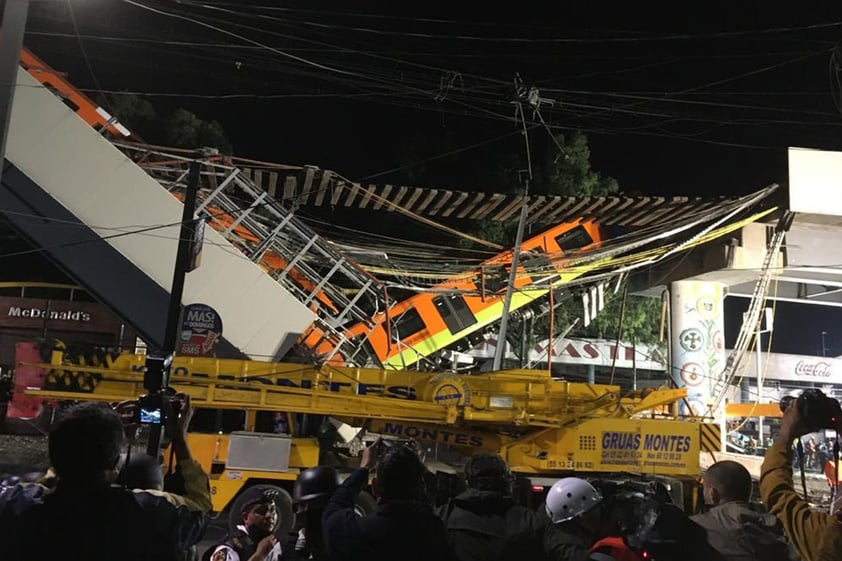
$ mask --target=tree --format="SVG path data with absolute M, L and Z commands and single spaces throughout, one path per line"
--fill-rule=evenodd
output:
M 233 150 L 231 143 L 226 137 L 221 124 L 216 121 L 205 121 L 199 118 L 195 114 L 183 109 L 178 109 L 165 120 L 164 125 L 167 144 L 174 147 L 183 148 L 191 148 L 210 147 L 219 149 L 224 154 L 232 154 Z
M 604 196 L 619 193 L 619 184 L 614 178 L 606 177 L 592 169 L 590 159 L 591 153 L 587 137 L 579 131 L 568 135 L 560 134 L 555 137 L 555 142 L 548 142 L 534 154 L 533 167 L 533 179 L 529 189 L 533 193 L 567 196 Z M 634 339 L 639 343 L 650 344 L 658 343 L 660 323 L 661 301 L 656 298 L 628 295 L 623 316 L 621 339 L 626 340 Z M 621 315 L 623 288 L 616 295 L 608 296 L 605 307 L 586 328 L 580 322 L 568 335 L 577 337 L 616 338 Z M 518 350 L 523 328 L 527 329 L 530 346 L 540 340 L 549 338 L 550 316 L 546 314 L 533 321 L 512 322 L 507 338 L 514 348 Z M 485 221 L 473 228 L 473 234 L 505 246 L 510 246 L 514 244 L 516 226 Z M 575 296 L 556 305 L 554 321 L 555 335 L 563 331 L 577 319 L 583 316 L 582 300 Z M 501 176 L 516 185 L 525 166 L 522 157 L 508 161 L 509 165 L 500 169 Z
M 233 148 L 221 124 L 216 121 L 205 121 L 193 113 L 184 109 L 177 109 L 163 119 L 150 102 L 134 94 L 125 93 L 118 95 L 111 95 L 106 99 L 100 99 L 99 103 L 108 109 L 122 123 L 145 140 L 154 144 L 164 144 L 172 147 L 192 149 L 207 147 L 216 148 L 225 154 L 233 154 Z
M 588 327 L 579 325 L 570 332 L 572 336 L 616 339 L 621 315 L 623 318 L 620 339 L 624 341 L 634 340 L 639 343 L 653 345 L 659 343 L 662 303 L 659 298 L 629 294 L 626 298 L 625 311 L 622 310 L 624 287 L 620 287 L 616 295 L 607 296 L 605 307 L 592 321 Z M 575 297 L 563 303 L 557 308 L 555 319 L 556 332 L 562 331 L 577 319 L 583 317 L 584 312 L 582 300 Z M 549 337 L 549 322 L 548 318 L 540 322 L 542 328 L 540 335 L 536 334 L 536 339 L 540 340 Z
M 110 95 L 106 102 L 100 99 L 99 104 L 106 106 L 113 115 L 124 125 L 131 130 L 144 137 L 155 135 L 154 127 L 159 119 L 156 111 L 150 102 L 134 94 Z
M 587 137 L 582 133 L 577 131 L 568 135 L 560 134 L 555 137 L 555 142 L 547 143 L 536 159 L 531 191 L 548 195 L 575 196 L 605 196 L 619 192 L 619 185 L 615 179 L 603 176 L 592 169 L 590 159 L 591 153 Z

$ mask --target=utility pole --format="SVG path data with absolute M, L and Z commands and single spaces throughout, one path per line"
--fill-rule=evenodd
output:
M 6 148 L 17 81 L 17 74 L 20 63 L 20 57 L 28 14 L 29 0 L 7 0 L 3 12 L 2 26 L 0 36 L 0 126 L 2 130 L 0 134 L 0 164 L 4 161 L 6 154 Z M 0 175 L 2 171 L 4 166 L 0 166 Z
M 163 345 L 160 355 L 148 355 L 146 362 L 146 371 L 144 375 L 144 388 L 152 395 L 160 395 L 162 400 L 167 398 L 162 392 L 169 386 L 170 367 L 178 336 L 181 305 L 186 277 L 190 265 L 191 251 L 196 226 L 195 209 L 200 176 L 202 153 L 197 153 L 190 163 L 187 186 L 184 199 L 176 259 L 174 269 Z M 148 455 L 154 458 L 160 458 L 160 447 L 163 419 L 162 410 L 162 424 L 151 424 L 147 449 Z
M 762 356 L 762 335 L 765 331 L 759 328 L 756 337 L 756 384 L 757 394 L 756 398 L 758 404 L 762 402 L 763 388 L 763 371 L 761 362 Z M 763 416 L 758 416 L 758 444 L 762 447 L 763 439 L 764 420 Z
M 528 175 L 525 181 L 522 203 L 515 244 L 513 251 L 511 268 L 504 302 L 497 344 L 493 361 L 492 370 L 496 371 L 500 370 L 506 346 L 506 336 L 514 286 L 517 276 L 517 271 L 528 210 L 528 196 L 532 172 L 531 155 L 528 132 L 526 125 L 522 104 L 517 101 L 516 106 L 521 118 L 522 128 L 522 133 L 525 142 L 528 167 L 527 171 Z

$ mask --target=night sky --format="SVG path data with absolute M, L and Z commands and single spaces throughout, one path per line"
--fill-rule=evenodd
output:
M 804 10 L 803 4 L 788 3 L 790 12 L 766 2 L 697 2 L 695 9 L 682 3 L 517 2 L 495 7 L 486 2 L 409 3 L 253 2 L 136 0 L 140 4 L 172 15 L 155 14 L 120 0 L 74 0 L 72 15 L 65 2 L 33 2 L 26 45 L 53 67 L 69 72 L 70 81 L 90 92 L 139 91 L 162 113 L 181 107 L 222 123 L 239 156 L 292 164 L 314 164 L 355 180 L 509 134 L 506 138 L 371 180 L 382 183 L 420 179 L 427 185 L 472 190 L 501 190 L 507 186 L 485 184 L 488 168 L 507 154 L 524 150 L 512 117 L 515 75 L 544 98 L 540 113 L 553 133 L 581 130 L 589 135 L 594 169 L 618 180 L 622 190 L 635 193 L 702 196 L 743 194 L 774 182 L 786 183 L 786 146 L 842 149 L 842 74 L 833 55 L 842 27 L 842 7 Z M 775 350 L 815 354 L 823 329 L 832 353 L 842 354 L 842 329 L 835 328 L 841 315 L 819 306 L 779 305 L 778 329 L 794 324 L 802 326 L 792 338 L 776 332 Z M 537 126 L 532 135 L 535 150 L 547 147 L 548 132 Z M 728 299 L 729 316 L 737 315 L 742 299 Z M 196 21 L 223 29 L 228 34 L 198 25 Z

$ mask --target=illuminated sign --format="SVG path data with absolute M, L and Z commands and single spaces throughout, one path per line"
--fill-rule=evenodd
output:
M 86 322 L 90 321 L 92 317 L 90 313 L 80 311 L 66 310 L 62 311 L 32 308 L 23 308 L 14 306 L 10 306 L 8 310 L 8 317 L 17 318 L 26 318 L 71 321 Z
M 91 302 L 13 297 L 0 297 L 0 328 L 5 327 L 21 329 L 48 329 L 66 331 L 78 331 L 104 333 L 120 331 L 120 321 L 104 307 L 99 304 Z

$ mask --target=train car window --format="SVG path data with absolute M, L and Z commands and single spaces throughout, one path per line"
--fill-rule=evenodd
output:
M 425 328 L 426 326 L 418 311 L 414 308 L 410 308 L 398 317 L 392 320 L 392 340 L 394 341 L 406 339 Z M 397 333 L 397 339 L 394 334 L 395 330 Z
M 552 262 L 543 251 L 539 250 L 538 252 L 531 252 L 523 254 L 521 258 L 521 262 L 524 269 L 529 275 L 534 285 L 544 285 L 557 282 L 560 278 L 559 274 L 555 274 L 555 268 Z
M 570 251 L 584 247 L 594 242 L 593 238 L 590 235 L 585 228 L 581 226 L 577 226 L 577 227 L 556 237 L 555 240 L 562 251 Z
M 460 295 L 438 295 L 432 301 L 452 335 L 477 323 L 477 320 L 469 308 L 464 298 Z
M 43 82 L 44 87 L 50 91 L 60 99 L 67 106 L 74 112 L 78 112 L 79 106 L 52 84 L 49 82 Z

